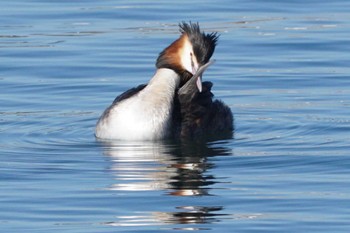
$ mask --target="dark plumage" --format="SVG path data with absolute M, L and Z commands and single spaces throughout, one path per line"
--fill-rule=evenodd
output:
M 213 100 L 214 95 L 211 91 L 213 84 L 210 82 L 202 82 L 202 90 L 200 93 L 196 84 L 197 78 L 200 77 L 206 68 L 214 62 L 212 61 L 201 67 L 191 79 L 177 91 L 174 112 L 174 130 L 176 137 L 183 139 L 208 140 L 221 139 L 233 137 L 233 115 L 229 107 L 219 100 Z
M 178 99 L 179 109 L 181 117 L 181 124 L 178 125 L 177 132 L 182 139 L 210 140 L 230 138 L 233 134 L 233 116 L 229 107 L 219 100 L 214 100 L 211 90 L 213 84 L 210 82 L 203 82 L 203 92 L 196 92 L 185 94 L 179 94 Z

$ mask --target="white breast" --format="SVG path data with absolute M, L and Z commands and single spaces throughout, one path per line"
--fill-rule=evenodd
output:
M 112 106 L 108 109 L 106 111 L 99 120 L 96 127 L 96 137 L 106 139 L 133 140 L 157 140 L 165 138 L 169 136 L 172 118 L 172 113 L 175 90 L 178 86 L 181 78 L 172 69 L 159 69 L 146 87 L 141 91 L 135 95 Z

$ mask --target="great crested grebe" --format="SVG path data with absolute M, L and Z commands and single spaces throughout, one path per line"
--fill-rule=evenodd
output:
M 96 138 L 107 139 L 132 140 L 158 140 L 172 138 L 186 138 L 231 137 L 233 130 L 233 116 L 230 108 L 218 100 L 214 100 L 211 92 L 212 82 L 202 82 L 201 77 L 206 68 L 213 63 L 210 59 L 214 51 L 218 38 L 217 33 L 206 34 L 200 31 L 198 23 L 179 23 L 181 36 L 169 46 L 160 53 L 156 63 L 157 70 L 149 82 L 129 90 L 118 96 L 111 105 L 103 113 L 97 123 L 95 132 Z

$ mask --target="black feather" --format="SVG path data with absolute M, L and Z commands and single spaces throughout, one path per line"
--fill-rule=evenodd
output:
M 214 33 L 207 34 L 204 32 L 200 32 L 200 28 L 198 23 L 187 23 L 183 22 L 179 24 L 180 30 L 182 34 L 186 33 L 189 38 L 192 44 L 195 55 L 199 64 L 202 65 L 208 62 L 212 55 L 213 55 L 219 36 L 216 32 Z
M 114 105 L 122 101 L 123 100 L 124 100 L 133 96 L 142 90 L 148 85 L 146 84 L 142 84 L 134 88 L 132 88 L 128 90 L 116 97 L 112 104 L 113 105 Z
M 213 84 L 210 82 L 203 82 L 202 85 L 203 89 L 201 93 L 197 89 L 193 89 L 193 92 L 177 92 L 174 106 L 174 137 L 183 139 L 200 140 L 213 140 L 231 138 L 233 134 L 233 116 L 229 107 L 219 100 L 213 100 L 214 95 L 211 91 Z

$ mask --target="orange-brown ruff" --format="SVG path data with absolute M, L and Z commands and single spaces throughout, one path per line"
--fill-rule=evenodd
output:
M 233 132 L 233 116 L 231 110 L 222 101 L 214 100 L 211 92 L 212 82 L 202 82 L 201 77 L 206 68 L 212 63 L 210 59 L 214 51 L 218 37 L 217 33 L 206 34 L 200 31 L 199 25 L 194 23 L 181 23 L 180 28 L 181 36 L 169 46 L 160 53 L 156 63 L 157 70 L 148 84 L 144 84 L 126 91 L 115 99 L 111 106 L 107 108 L 97 122 L 95 134 L 97 138 L 106 139 L 133 140 L 158 140 L 171 138 L 180 139 L 215 139 L 231 137 Z

